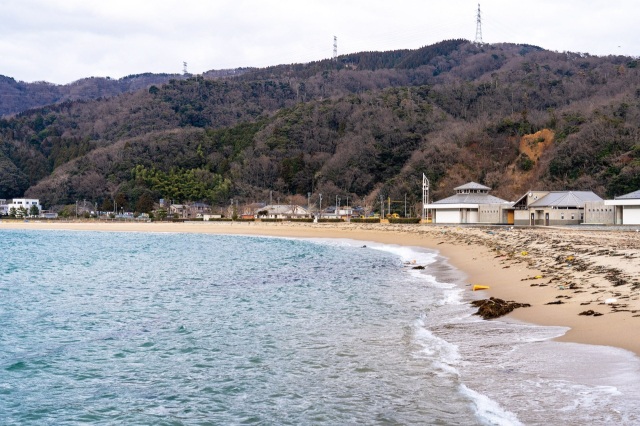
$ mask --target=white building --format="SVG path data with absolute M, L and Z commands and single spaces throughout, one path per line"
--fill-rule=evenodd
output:
M 30 211 L 33 206 L 36 206 L 38 210 L 38 214 L 42 211 L 42 207 L 39 202 L 39 199 L 15 198 L 4 204 L 0 205 L 0 213 L 6 215 L 10 213 L 12 208 L 18 211 L 22 208 L 26 209 L 27 213 L 27 216 L 30 215 Z
M 604 206 L 614 206 L 615 211 L 614 218 L 614 223 L 620 225 L 640 225 L 640 190 L 617 197 L 613 200 L 604 200 Z
M 308 210 L 298 205 L 282 204 L 278 204 L 274 205 L 267 205 L 256 210 L 255 215 L 257 218 L 280 219 L 303 218 L 310 218 L 311 216 Z
M 509 214 L 512 203 L 489 194 L 490 188 L 474 182 L 471 182 L 455 188 L 456 194 L 450 197 L 429 204 L 425 204 L 423 208 L 432 210 L 433 223 L 445 224 L 486 223 L 494 224 L 501 223 L 513 223 L 513 216 Z
M 591 191 L 529 191 L 514 203 L 515 215 L 515 224 L 534 226 L 538 225 L 549 226 L 576 225 L 585 222 L 585 204 L 601 202 L 603 199 Z

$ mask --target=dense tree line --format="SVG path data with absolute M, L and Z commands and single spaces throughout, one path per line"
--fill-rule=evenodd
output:
M 532 187 L 556 189 L 592 189 L 605 197 L 640 189 L 639 174 L 640 78 L 637 61 L 623 56 L 595 57 L 585 54 L 549 52 L 534 46 L 501 44 L 479 46 L 460 40 L 450 40 L 420 49 L 385 52 L 366 52 L 314 63 L 280 66 L 174 80 L 104 100 L 64 102 L 0 120 L 0 199 L 26 194 L 39 197 L 48 205 L 63 204 L 82 199 L 123 205 L 132 208 L 148 205 L 148 199 L 202 200 L 225 205 L 231 197 L 249 201 L 265 200 L 268 194 L 287 196 L 323 193 L 325 197 L 340 195 L 368 203 L 382 195 L 395 199 L 419 197 L 422 172 L 429 176 L 437 197 L 449 195 L 452 188 L 470 179 L 494 187 L 494 194 L 511 200 Z M 548 128 L 555 139 L 534 160 L 520 150 L 521 138 Z

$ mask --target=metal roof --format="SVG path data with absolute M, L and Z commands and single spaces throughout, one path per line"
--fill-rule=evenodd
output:
M 292 215 L 305 215 L 309 212 L 304 208 L 300 206 L 296 205 L 286 204 L 276 204 L 274 205 L 268 205 L 258 209 L 259 210 L 264 210 L 268 211 L 268 214 Z
M 591 191 L 560 191 L 556 192 L 552 192 L 532 203 L 528 207 L 584 207 L 584 202 L 599 201 L 603 201 L 600 197 Z
M 631 193 L 616 197 L 615 198 L 616 200 L 623 199 L 640 199 L 640 190 L 636 190 L 638 191 L 631 192 Z
M 485 193 L 473 193 L 469 194 L 456 194 L 447 198 L 435 202 L 432 204 L 497 204 L 510 203 L 507 201 L 499 198 Z
M 453 189 L 457 191 L 460 190 L 491 190 L 491 188 L 477 183 L 475 182 L 470 182 L 455 188 Z

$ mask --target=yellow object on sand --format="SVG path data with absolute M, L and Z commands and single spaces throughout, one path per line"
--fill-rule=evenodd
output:
M 489 286 L 481 285 L 473 285 L 472 288 L 473 291 L 484 290 L 491 288 Z
M 521 254 L 523 256 L 527 256 L 528 254 L 528 252 L 526 251 L 522 251 Z
M 537 275 L 533 277 L 535 278 L 533 279 L 540 279 L 544 277 L 541 275 Z

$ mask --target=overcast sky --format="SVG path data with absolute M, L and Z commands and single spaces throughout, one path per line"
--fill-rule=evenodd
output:
M 366 51 L 416 48 L 452 38 L 475 39 L 478 0 L 110 0 L 0 0 L 0 74 L 24 81 L 44 81 L 65 84 L 84 77 L 97 76 L 117 78 L 136 73 L 180 73 L 186 61 L 190 73 L 201 73 L 208 70 L 305 62 L 332 57 L 333 37 L 338 36 L 338 54 Z M 557 51 L 586 52 L 595 55 L 640 55 L 640 38 L 637 30 L 640 6 L 636 0 L 481 0 L 483 42 L 489 43 L 509 42 L 531 44 Z

